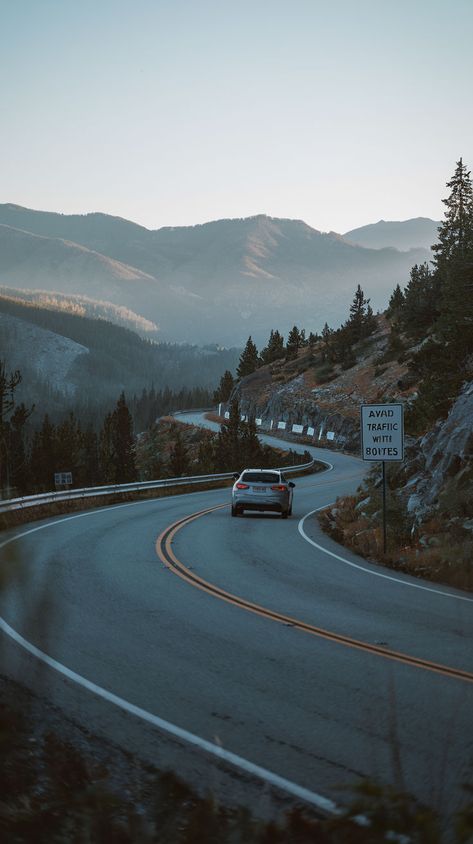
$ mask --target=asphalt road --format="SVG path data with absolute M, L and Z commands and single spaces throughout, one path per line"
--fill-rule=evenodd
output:
M 2 574 L 1 615 L 11 629 L 64 667 L 140 710 L 126 714 L 59 671 L 43 665 L 14 640 L 9 629 L 2 639 L 3 669 L 30 684 L 40 683 L 50 697 L 90 727 L 144 753 L 156 763 L 172 765 L 205 788 L 219 791 L 223 778 L 200 764 L 209 754 L 185 739 L 171 739 L 155 720 L 161 719 L 317 794 L 343 803 L 347 798 L 344 788 L 366 776 L 406 789 L 447 814 L 465 801 L 461 785 L 472 780 L 473 748 L 473 683 L 369 653 L 249 612 L 206 593 L 173 574 L 156 555 L 156 538 L 166 527 L 189 514 L 229 502 L 228 489 L 117 506 L 35 524 L 3 535 L 0 549 Z M 286 521 L 273 514 L 251 514 L 231 520 L 228 506 L 209 513 L 184 526 L 174 537 L 172 551 L 192 572 L 234 594 L 322 629 L 473 673 L 473 597 L 446 587 L 437 587 L 366 563 L 320 534 L 315 516 L 304 516 L 356 488 L 366 468 L 352 457 L 311 448 L 334 466 L 328 472 L 296 479 L 293 516 Z M 264 785 L 258 778 L 238 776 L 241 799 L 260 809 Z M 141 713 L 155 717 L 150 725 Z

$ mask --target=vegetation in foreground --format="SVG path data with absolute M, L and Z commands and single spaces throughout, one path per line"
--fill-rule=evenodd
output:
M 473 835 L 473 799 L 448 824 L 448 837 L 444 837 L 441 820 L 434 811 L 421 806 L 408 795 L 397 793 L 367 781 L 359 786 L 347 810 L 336 818 L 320 819 L 300 807 L 288 812 L 282 821 L 268 823 L 256 818 L 244 807 L 230 808 L 217 803 L 211 796 L 201 797 L 174 774 L 143 763 L 137 758 L 77 727 L 54 713 L 24 688 L 2 678 L 3 701 L 0 707 L 0 749 L 5 762 L 0 771 L 0 830 L 4 839 L 14 844 L 68 844 L 73 841 L 99 844 L 222 844 L 379 844 L 389 832 L 407 836 L 411 844 L 439 844 L 447 840 L 453 844 L 469 844 Z M 361 825 L 352 820 L 360 815 L 367 820 Z M 14 707 L 4 701 L 6 697 L 15 700 Z
M 384 554 L 382 489 L 379 469 L 374 469 L 358 495 L 338 499 L 335 504 L 316 514 L 322 529 L 338 542 L 368 560 L 414 576 L 473 592 L 473 538 L 471 532 L 464 528 L 461 519 L 449 520 L 446 527 L 446 514 L 441 509 L 419 528 L 413 532 L 413 517 L 407 511 L 405 502 L 396 490 L 396 480 L 388 481 L 386 507 L 387 537 L 387 548 Z

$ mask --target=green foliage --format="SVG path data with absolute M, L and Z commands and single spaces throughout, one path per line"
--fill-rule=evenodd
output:
M 288 360 L 291 360 L 297 358 L 298 352 L 305 340 L 305 332 L 303 333 L 299 331 L 298 327 L 295 324 L 291 330 L 290 329 L 286 346 L 286 356 Z
M 469 172 L 461 159 L 457 163 L 454 175 L 447 185 L 450 195 L 443 201 L 447 208 L 444 220 L 439 229 L 439 242 L 433 246 L 435 257 L 433 270 L 426 264 L 413 266 L 410 280 L 403 294 L 398 286 L 391 297 L 388 314 L 408 337 L 416 341 L 425 340 L 410 361 L 410 369 L 419 380 L 418 395 L 406 413 L 406 428 L 410 433 L 421 434 L 430 428 L 436 420 L 446 416 L 464 381 L 471 376 L 471 357 L 473 353 L 473 189 Z
M 403 293 L 399 284 L 397 284 L 389 300 L 388 307 L 386 312 L 386 316 L 390 319 L 398 319 L 401 312 L 404 306 L 405 302 L 405 297 Z
M 372 310 L 370 306 L 370 300 L 366 298 L 360 285 L 358 284 L 352 303 L 349 310 L 349 319 L 346 325 L 346 331 L 350 343 L 355 344 L 373 332 L 374 328 L 374 319 Z
M 461 261 L 473 253 L 473 192 L 470 174 L 461 158 L 456 165 L 455 171 L 447 186 L 450 190 L 449 196 L 442 201 L 446 206 L 445 220 L 441 223 L 439 230 L 438 243 L 432 247 L 435 254 L 435 264 L 438 272 L 442 277 L 448 272 L 452 262 Z
M 15 393 L 22 379 L 21 373 L 17 371 L 7 373 L 6 362 L 0 359 L 0 493 L 4 488 L 8 498 L 13 488 L 19 494 L 24 493 L 26 480 L 25 459 L 24 427 L 34 408 L 28 410 L 24 404 L 17 405 Z
M 142 338 L 133 331 L 104 320 L 39 307 L 0 296 L 0 312 L 16 317 L 70 339 L 86 347 L 90 351 L 76 358 L 69 379 L 76 384 L 78 389 L 75 409 L 84 422 L 85 415 L 79 407 L 80 403 L 102 406 L 105 399 L 112 403 L 123 388 L 129 396 L 138 393 L 154 384 L 156 390 L 163 390 L 170 384 L 176 392 L 182 388 L 192 390 L 197 386 L 205 389 L 214 388 L 225 369 L 233 369 L 238 359 L 238 350 L 210 346 L 202 348 L 191 345 L 153 342 Z M 28 397 L 21 397 L 28 404 L 33 400 L 41 409 L 41 415 L 70 407 L 70 401 L 55 393 L 43 381 L 36 389 L 37 373 L 29 381 Z M 8 336 L 0 338 L 0 355 L 9 354 L 14 342 L 13 329 Z M 27 377 L 26 367 L 21 363 L 22 374 Z
M 174 477 L 184 476 L 188 474 L 190 469 L 190 465 L 188 457 L 188 451 L 179 430 L 176 430 L 175 441 L 170 453 L 169 462 L 169 467 L 171 476 Z
M 284 338 L 278 330 L 271 330 L 267 346 L 261 350 L 261 360 L 264 365 L 268 364 L 285 357 Z
M 228 401 L 235 385 L 235 381 L 232 374 L 228 369 L 222 376 L 218 387 L 213 394 L 213 402 L 217 404 Z
M 113 454 L 113 476 L 111 479 L 112 483 L 129 483 L 136 480 L 136 473 L 134 449 L 133 421 L 126 402 L 124 393 L 122 392 L 118 400 L 116 407 L 111 416 L 111 439 Z
M 240 357 L 240 358 L 237 370 L 237 377 L 240 379 L 252 373 L 258 368 L 259 361 L 257 348 L 250 335 L 247 341 L 246 345 Z
M 404 297 L 404 303 L 399 313 L 399 318 L 403 329 L 410 338 L 417 339 L 425 338 L 439 316 L 440 296 L 440 288 L 438 275 L 432 273 L 428 265 L 424 264 L 413 266 L 410 276 L 410 280 L 405 290 Z

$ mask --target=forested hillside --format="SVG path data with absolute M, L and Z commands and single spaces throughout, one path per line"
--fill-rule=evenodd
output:
M 294 326 L 286 340 L 276 328 L 271 331 L 267 345 L 259 352 L 250 336 L 239 361 L 237 386 L 226 377 L 220 383 L 220 401 L 239 395 L 243 414 L 259 416 L 265 425 L 276 419 L 299 424 L 313 433 L 306 441 L 360 453 L 359 404 L 401 402 L 405 409 L 406 457 L 404 463 L 392 463 L 387 469 L 388 553 L 383 552 L 381 463 L 374 465 L 367 482 L 356 497 L 340 501 L 324 515 L 324 524 L 338 540 L 352 546 L 359 554 L 428 578 L 443 580 L 463 588 L 473 588 L 473 189 L 469 171 L 460 158 L 451 180 L 447 184 L 446 213 L 438 232 L 431 263 L 414 264 L 403 285 L 396 285 L 385 314 L 374 316 L 361 288 L 357 289 L 346 321 L 337 330 L 326 325 L 319 337 Z
M 20 370 L 23 376 L 17 395 L 28 405 L 34 403 L 39 413 L 61 414 L 72 407 L 88 419 L 92 419 L 97 409 L 110 406 L 123 390 L 129 398 L 142 395 L 142 391 L 169 389 L 174 395 L 184 388 L 213 390 L 224 370 L 234 368 L 238 359 L 238 350 L 223 349 L 213 346 L 202 348 L 196 346 L 161 343 L 144 340 L 132 331 L 109 322 L 19 302 L 5 297 L 0 297 L 0 359 L 4 359 L 9 370 Z M 32 343 L 32 327 L 36 327 L 36 334 Z M 61 378 L 56 375 L 60 368 Z

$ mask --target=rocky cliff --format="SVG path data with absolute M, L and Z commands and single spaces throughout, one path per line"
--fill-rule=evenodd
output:
M 464 385 L 464 389 L 453 405 L 447 419 L 439 421 L 433 429 L 413 443 L 408 450 L 408 458 L 402 473 L 406 479 L 402 492 L 406 498 L 408 511 L 417 523 L 425 522 L 430 516 L 441 515 L 446 521 L 446 526 L 452 519 L 457 526 L 461 522 L 465 528 L 473 533 L 473 380 Z
M 409 401 L 416 387 L 409 378 L 407 364 L 388 359 L 389 329 L 385 319 L 381 315 L 378 319 L 378 331 L 366 344 L 356 363 L 347 370 L 321 361 L 320 345 L 313 349 L 303 348 L 294 361 L 280 360 L 259 369 L 239 382 L 233 395 L 239 398 L 242 414 L 253 415 L 262 420 L 262 428 L 274 430 L 279 422 L 286 422 L 285 437 L 292 429 L 292 425 L 303 425 L 303 440 L 320 446 L 345 450 L 356 454 L 360 453 L 360 433 L 359 420 L 361 404 L 385 401 Z M 309 428 L 315 430 L 311 436 L 306 436 Z

